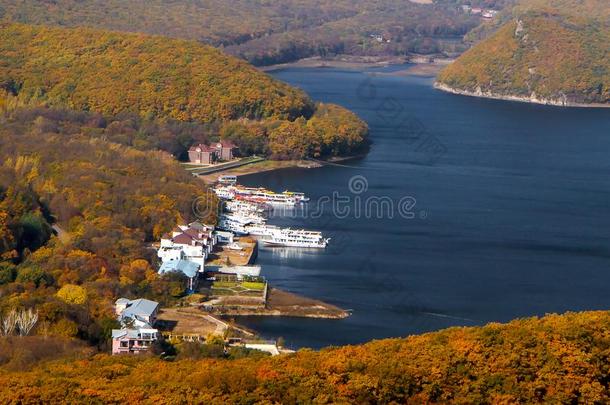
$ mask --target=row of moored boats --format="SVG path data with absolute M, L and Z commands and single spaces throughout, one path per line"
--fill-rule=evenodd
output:
M 254 188 L 241 186 L 237 184 L 236 176 L 220 176 L 218 185 L 214 189 L 217 196 L 223 200 L 224 209 L 219 219 L 218 228 L 232 232 L 239 236 L 251 235 L 257 237 L 267 246 L 278 246 L 316 248 L 325 248 L 330 239 L 324 237 L 320 232 L 279 227 L 267 224 L 266 214 L 273 208 L 279 206 L 293 207 L 299 204 L 305 203 L 310 200 L 302 193 L 290 192 L 277 193 L 263 188 Z

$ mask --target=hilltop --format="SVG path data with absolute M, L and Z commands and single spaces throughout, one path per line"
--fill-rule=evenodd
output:
M 208 403 L 483 403 L 607 403 L 610 399 L 608 368 L 610 361 L 610 312 L 584 312 L 518 320 L 505 324 L 490 324 L 483 327 L 455 328 L 402 339 L 385 339 L 357 346 L 324 349 L 318 352 L 304 349 L 295 354 L 268 358 L 246 358 L 238 360 L 185 360 L 166 362 L 152 357 L 99 355 L 40 364 L 29 371 L 3 371 L 0 375 L 0 402 L 53 402 L 68 398 L 75 402 L 122 402 L 163 403 L 183 402 Z M 20 363 L 9 357 L 4 363 L 14 367 Z
M 49 1 L 17 0 L 0 0 L 0 18 L 13 22 L 71 27 L 81 26 L 121 31 L 138 32 L 195 40 L 217 47 L 255 64 L 264 65 L 288 62 L 311 56 L 329 56 L 339 54 L 380 56 L 413 53 L 461 52 L 466 49 L 460 38 L 468 31 L 480 23 L 480 18 L 463 13 L 454 0 L 440 0 L 418 4 L 411 0 L 385 0 L 372 2 L 364 0 L 286 0 L 281 2 L 256 0 L 173 0 L 57 0 Z M 471 4 L 502 5 L 506 0 L 474 0 Z M 383 35 L 389 42 L 377 40 L 370 35 Z
M 246 63 L 225 55 L 216 49 L 187 40 L 169 40 L 163 37 L 102 31 L 82 28 L 65 29 L 16 24 L 11 24 L 0 29 L 0 52 L 3 62 L 0 68 L 1 86 L 25 103 L 43 103 L 53 106 L 65 106 L 78 110 L 89 110 L 111 115 L 128 111 L 144 115 L 188 121 L 206 121 L 242 118 L 261 119 L 265 118 L 294 119 L 300 116 L 310 117 L 315 107 L 306 94 L 257 71 Z
M 316 104 L 303 92 L 260 72 L 245 62 L 226 55 L 214 48 L 192 41 L 139 34 L 103 31 L 87 28 L 57 28 L 17 24 L 0 25 L 0 111 L 25 106 L 45 106 L 100 113 L 107 117 L 130 114 L 139 119 L 164 122 L 172 121 L 208 124 L 207 131 L 211 137 L 226 137 L 233 140 L 247 153 L 258 153 L 281 158 L 348 154 L 366 145 L 367 125 L 352 113 L 338 106 Z
M 589 105 L 610 106 L 610 52 L 608 48 L 610 41 L 610 3 L 603 0 L 576 1 L 572 0 L 523 0 L 514 8 L 512 17 L 493 34 L 474 46 L 441 72 L 438 77 L 437 87 L 454 93 L 558 105 Z

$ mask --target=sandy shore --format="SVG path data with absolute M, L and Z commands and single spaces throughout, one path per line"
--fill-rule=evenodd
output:
M 385 72 L 375 73 L 375 75 L 382 76 L 399 76 L 397 77 L 406 76 L 436 77 L 440 70 L 445 66 L 444 64 L 430 63 L 420 63 L 418 64 L 414 64 L 403 70 L 399 70 L 392 72 Z
M 403 65 L 409 63 L 415 65 L 402 71 L 404 75 L 411 74 L 417 74 L 424 71 L 436 70 L 454 61 L 454 59 L 441 57 L 432 55 L 411 55 L 410 57 L 388 56 L 381 57 L 371 56 L 356 56 L 345 55 L 330 59 L 324 59 L 318 56 L 310 58 L 300 59 L 293 62 L 267 66 L 259 66 L 258 69 L 264 72 L 271 72 L 275 70 L 290 68 L 327 68 L 356 69 L 377 68 L 395 65 Z M 395 71 L 388 73 L 383 73 L 394 75 Z M 421 67 L 417 68 L 420 64 Z
M 334 59 L 323 59 L 319 57 L 304 58 L 294 62 L 257 67 L 259 70 L 267 72 L 281 69 L 294 67 L 311 68 L 334 68 L 357 69 L 376 67 L 382 67 L 407 63 L 407 59 L 400 57 L 354 57 L 346 56 L 344 57 L 338 57 Z
M 328 319 L 342 319 L 348 317 L 351 313 L 334 305 L 318 300 L 302 296 L 275 288 L 271 287 L 269 290 L 266 306 L 262 307 L 246 306 L 218 306 L 211 312 L 215 315 L 226 317 L 249 316 L 277 316 L 298 317 Z

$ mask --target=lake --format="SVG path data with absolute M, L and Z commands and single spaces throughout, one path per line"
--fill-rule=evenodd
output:
M 274 77 L 306 90 L 315 100 L 340 104 L 359 114 L 370 125 L 371 151 L 365 158 L 316 169 L 291 169 L 240 177 L 240 183 L 263 186 L 280 191 L 287 189 L 305 192 L 312 199 L 305 212 L 272 219 L 270 223 L 320 230 L 332 238 L 327 250 L 260 249 L 258 261 L 271 285 L 332 303 L 352 311 L 352 316 L 342 320 L 282 318 L 245 318 L 243 323 L 270 338 L 284 337 L 289 346 L 315 348 L 364 342 L 372 339 L 405 336 L 453 326 L 470 326 L 556 312 L 610 308 L 610 109 L 569 109 L 465 97 L 443 93 L 432 88 L 433 78 L 388 75 L 397 68 L 357 70 L 291 68 L 273 72 Z

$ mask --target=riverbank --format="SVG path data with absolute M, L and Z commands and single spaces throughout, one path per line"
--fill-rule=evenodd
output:
M 489 92 L 484 92 L 479 89 L 476 91 L 471 91 L 456 89 L 439 82 L 435 82 L 434 85 L 435 89 L 454 94 L 472 97 L 484 98 L 508 101 L 512 101 L 552 106 L 565 107 L 594 108 L 610 108 L 610 104 L 590 103 L 592 104 L 577 103 L 571 102 L 565 99 L 552 99 L 538 98 L 534 93 L 532 96 L 528 97 L 509 95 L 500 95 Z
M 319 57 L 304 58 L 293 62 L 258 67 L 259 70 L 266 72 L 289 68 L 333 68 L 356 69 L 362 69 L 374 67 L 383 67 L 391 65 L 398 65 L 408 63 L 407 59 L 403 57 L 366 57 L 344 56 L 339 56 L 332 59 L 327 59 Z
M 262 307 L 219 306 L 215 307 L 213 311 L 207 311 L 215 315 L 226 317 L 251 316 L 273 316 L 311 318 L 326 319 L 342 319 L 347 318 L 351 313 L 334 305 L 319 300 L 306 297 L 272 287 L 270 287 L 268 293 L 266 305 Z
M 242 176 L 290 168 L 303 168 L 308 169 L 319 168 L 327 164 L 337 164 L 348 161 L 363 158 L 367 153 L 361 154 L 329 158 L 324 160 L 316 160 L 312 159 L 302 160 L 267 160 L 231 169 L 220 171 L 205 175 L 200 175 L 197 177 L 207 183 L 212 183 L 216 181 L 220 175 L 229 175 Z
M 318 57 L 305 58 L 292 62 L 258 67 L 259 70 L 267 72 L 290 68 L 329 68 L 352 69 L 360 70 L 374 68 L 380 68 L 395 65 L 401 65 L 410 64 L 417 65 L 444 66 L 452 62 L 454 59 L 443 57 L 439 55 L 412 55 L 408 57 L 387 56 L 383 57 L 341 55 L 331 59 Z M 409 68 L 404 71 L 418 71 L 414 68 Z
M 288 168 L 298 167 L 305 168 L 320 167 L 321 165 L 314 162 L 303 160 L 286 160 L 282 161 L 268 160 L 250 164 L 246 166 L 242 166 L 235 168 L 219 171 L 204 175 L 200 175 L 197 177 L 207 183 L 212 183 L 216 181 L 220 175 L 230 175 L 241 176 Z
M 388 72 L 375 72 L 374 75 L 377 76 L 383 76 L 406 77 L 411 76 L 432 77 L 436 77 L 439 72 L 447 65 L 443 63 L 433 63 L 419 63 L 410 65 L 409 67 L 405 69 Z

